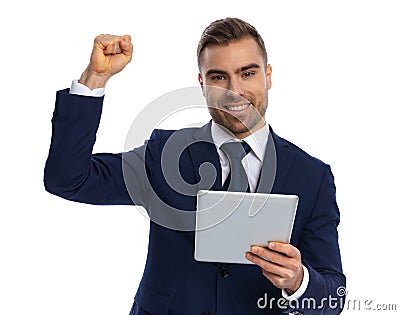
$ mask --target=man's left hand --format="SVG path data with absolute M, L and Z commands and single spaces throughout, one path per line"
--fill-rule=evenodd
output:
M 259 246 L 252 246 L 249 252 L 245 253 L 248 260 L 261 267 L 263 275 L 268 279 L 278 288 L 283 289 L 290 295 L 298 290 L 303 280 L 303 270 L 300 251 L 295 247 L 289 244 L 276 242 L 270 242 L 267 248 Z

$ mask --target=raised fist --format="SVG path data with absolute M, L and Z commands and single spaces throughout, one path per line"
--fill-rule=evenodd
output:
M 95 38 L 93 48 L 91 55 L 90 62 L 88 66 L 80 78 L 79 82 L 87 86 L 91 89 L 100 87 L 104 87 L 109 78 L 123 69 L 132 59 L 133 46 L 131 42 L 131 37 L 128 35 L 121 36 L 113 35 L 106 35 L 102 34 Z

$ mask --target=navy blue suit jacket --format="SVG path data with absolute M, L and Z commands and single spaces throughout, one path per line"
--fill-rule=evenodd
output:
M 129 152 L 117 154 L 91 154 L 102 110 L 103 98 L 99 98 L 70 95 L 68 89 L 57 92 L 56 105 L 52 120 L 52 139 L 44 175 L 45 187 L 49 192 L 70 200 L 94 204 L 133 204 L 143 206 L 151 217 L 149 243 L 146 265 L 135 299 L 131 314 L 279 314 L 289 311 L 276 301 L 281 298 L 281 290 L 273 286 L 262 274 L 259 266 L 249 265 L 198 262 L 194 260 L 194 218 L 193 214 L 196 207 L 195 193 L 200 188 L 221 189 L 221 169 L 216 149 L 212 143 L 209 123 L 201 128 L 191 128 L 175 131 L 155 130 L 145 145 Z M 338 314 L 341 309 L 329 306 L 327 298 L 338 299 L 337 288 L 345 286 L 345 277 L 342 272 L 337 230 L 339 222 L 339 212 L 336 201 L 334 180 L 329 166 L 309 155 L 294 145 L 276 135 L 272 128 L 257 192 L 267 192 L 298 195 L 300 200 L 290 243 L 300 250 L 303 264 L 308 268 L 310 278 L 307 290 L 294 308 L 306 314 Z M 161 153 L 169 142 L 178 150 L 170 150 L 166 161 L 174 161 L 167 169 L 178 169 L 182 177 L 180 184 L 184 192 L 171 186 L 163 171 Z M 216 172 L 200 177 L 201 167 L 207 161 Z M 257 301 L 266 295 L 270 304 L 265 308 L 257 307 Z M 276 156 L 276 173 L 267 164 L 272 156 Z M 189 216 L 176 215 L 175 209 L 183 211 Z M 170 228 L 179 225 L 181 230 Z M 176 152 L 180 154 L 176 163 Z

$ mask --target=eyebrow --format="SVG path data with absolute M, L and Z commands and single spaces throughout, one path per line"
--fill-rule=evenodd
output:
M 260 65 L 259 65 L 255 63 L 251 63 L 251 64 L 244 66 L 240 68 L 236 69 L 234 73 L 236 74 L 247 70 L 255 68 L 257 69 L 261 68 Z M 208 76 L 218 74 L 227 74 L 227 71 L 216 69 L 209 69 L 206 73 L 205 75 Z

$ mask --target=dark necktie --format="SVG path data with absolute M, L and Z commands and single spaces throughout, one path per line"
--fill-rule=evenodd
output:
M 221 145 L 221 149 L 227 156 L 230 163 L 231 171 L 223 186 L 223 190 L 244 192 L 249 191 L 249 185 L 247 176 L 244 168 L 242 164 L 242 160 L 251 150 L 250 146 L 244 142 L 229 142 Z

